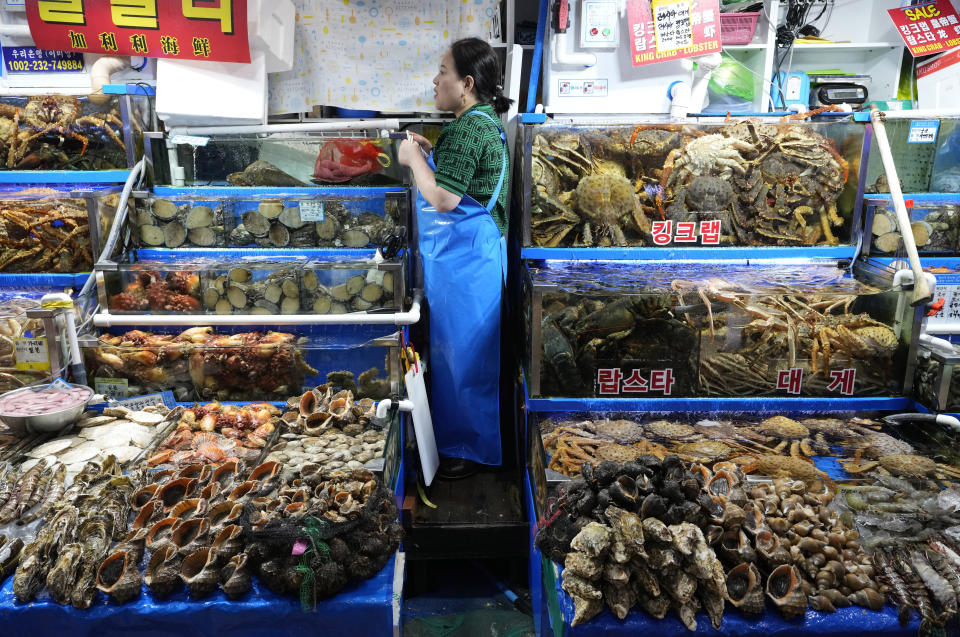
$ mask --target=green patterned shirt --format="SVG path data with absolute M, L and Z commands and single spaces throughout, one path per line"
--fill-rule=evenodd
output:
M 446 124 L 439 136 L 433 150 L 433 158 L 436 165 L 435 177 L 437 185 L 459 196 L 468 195 L 483 205 L 487 204 L 495 189 L 501 172 L 503 159 L 503 147 L 496 124 L 481 116 L 467 114 L 474 110 L 484 112 L 499 123 L 499 117 L 489 103 L 476 105 L 450 123 Z M 506 206 L 509 190 L 510 173 L 508 156 L 508 164 L 502 187 L 492 213 L 501 233 L 506 234 L 507 230 Z

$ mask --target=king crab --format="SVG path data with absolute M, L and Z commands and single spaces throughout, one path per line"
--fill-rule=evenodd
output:
M 661 176 L 661 185 L 669 189 L 686 185 L 698 176 L 715 176 L 725 179 L 729 178 L 735 173 L 741 175 L 746 174 L 747 161 L 741 153 L 756 153 L 757 149 L 753 144 L 735 137 L 728 137 L 718 134 L 709 134 L 690 141 L 685 146 L 671 151 L 668 155 Z

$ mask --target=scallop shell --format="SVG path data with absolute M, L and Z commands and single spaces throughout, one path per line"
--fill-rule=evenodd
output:
M 161 600 L 174 592 L 181 582 L 179 574 L 181 562 L 176 549 L 173 545 L 168 544 L 154 551 L 144 573 L 144 581 L 154 596 Z
M 729 571 L 726 578 L 727 598 L 732 604 L 746 614 L 757 615 L 762 614 L 764 609 L 764 600 L 761 576 L 755 565 L 751 563 L 744 563 L 738 565 Z
M 104 560 L 97 572 L 96 581 L 96 587 L 111 597 L 116 603 L 123 604 L 138 596 L 141 591 L 141 576 L 133 556 L 124 550 L 112 554 Z
M 193 599 L 198 599 L 208 596 L 216 590 L 218 583 L 218 574 L 210 554 L 212 550 L 208 547 L 204 547 L 189 554 L 183 561 L 180 571 L 180 577 L 187 586 Z
M 251 579 L 248 566 L 248 557 L 246 553 L 240 553 L 230 558 L 229 562 L 220 570 L 220 580 L 222 589 L 229 599 L 235 600 L 247 593 L 251 588 Z
M 807 607 L 807 598 L 803 593 L 800 576 L 792 565 L 783 564 L 772 571 L 768 577 L 766 589 L 767 595 L 779 609 L 784 618 L 789 619 L 803 615 Z

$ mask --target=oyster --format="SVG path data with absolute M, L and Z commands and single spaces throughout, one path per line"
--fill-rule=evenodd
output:
M 661 543 L 672 543 L 672 534 L 666 525 L 658 519 L 654 518 L 645 518 L 642 522 L 642 528 L 646 535 Z
M 602 593 L 589 581 L 580 577 L 569 571 L 564 571 L 561 586 L 572 598 L 579 598 L 595 600 L 602 600 Z
M 602 561 L 580 552 L 571 552 L 566 555 L 564 565 L 565 570 L 570 572 L 585 579 L 592 580 L 599 578 L 603 568 Z
M 663 574 L 661 581 L 661 588 L 675 600 L 681 604 L 685 604 L 690 601 L 697 589 L 697 580 L 685 571 L 680 569 L 673 569 Z
M 634 560 L 631 565 L 633 569 L 634 579 L 634 583 L 645 593 L 652 597 L 660 597 L 661 591 L 659 581 L 653 571 L 648 568 L 647 565 L 639 560 Z
M 802 616 L 805 612 L 807 607 L 807 598 L 802 589 L 800 577 L 794 566 L 783 564 L 772 571 L 768 577 L 766 589 L 767 596 L 772 600 L 786 619 Z
M 668 527 L 672 537 L 672 544 L 675 549 L 685 556 L 691 555 L 696 544 L 704 541 L 700 529 L 696 526 L 687 522 Z
M 19 562 L 21 552 L 24 547 L 24 541 L 20 538 L 16 538 L 5 543 L 0 549 L 0 586 L 16 568 Z
M 46 584 L 53 599 L 59 604 L 70 604 L 72 588 L 81 565 L 82 544 L 76 542 L 68 544 L 62 548 L 55 565 L 47 575 Z
M 637 595 L 639 605 L 648 613 L 656 619 L 663 619 L 671 606 L 669 598 L 665 596 L 651 596 L 641 593 Z
M 180 584 L 179 572 L 181 564 L 176 548 L 170 544 L 166 544 L 153 552 L 145 570 L 144 581 L 154 596 L 160 599 L 166 598 L 175 591 Z
M 680 619 L 688 630 L 696 632 L 697 628 L 696 615 L 700 605 L 699 601 L 695 596 L 687 602 L 683 604 L 674 603 L 673 607 Z
M 572 549 L 579 551 L 591 556 L 596 557 L 605 552 L 608 548 L 612 539 L 612 534 L 610 528 L 596 522 L 591 522 L 584 527 L 573 539 L 570 545 Z
M 657 571 L 671 569 L 678 567 L 680 563 L 676 551 L 670 548 L 660 547 L 648 547 L 647 551 L 648 557 L 648 565 L 653 569 Z
M 644 555 L 644 538 L 642 520 L 635 514 L 616 507 L 610 506 L 605 511 L 605 515 L 615 535 L 625 546 L 628 554 Z
M 608 582 L 603 585 L 603 596 L 604 600 L 614 614 L 621 620 L 625 619 L 630 610 L 636 602 L 636 597 L 632 588 L 625 583 L 619 584 Z
M 229 599 L 236 600 L 248 592 L 251 588 L 251 578 L 247 564 L 248 558 L 247 553 L 240 553 L 231 557 L 229 561 L 220 571 L 220 584 L 222 589 Z
M 81 559 L 84 565 L 80 578 L 75 584 L 71 596 L 71 602 L 74 607 L 80 609 L 86 609 L 90 607 L 96 599 L 98 592 L 96 584 L 98 568 L 92 555 L 88 556 L 85 548 L 83 557 Z
M 726 578 L 727 598 L 732 604 L 746 614 L 753 615 L 763 614 L 764 602 L 761 576 L 755 565 L 751 563 L 742 563 L 731 569 Z
M 587 622 L 601 612 L 603 608 L 603 601 L 591 599 L 586 599 L 578 597 L 572 597 L 574 608 L 574 617 L 570 625 L 578 625 Z
M 715 591 L 701 586 L 697 592 L 698 598 L 710 619 L 712 625 L 716 630 L 720 630 L 721 626 L 725 600 L 723 596 Z
M 97 573 L 96 584 L 97 588 L 110 596 L 116 603 L 123 604 L 138 596 L 141 591 L 142 580 L 133 555 L 125 551 L 113 553 L 102 563 Z
M 218 574 L 215 564 L 215 560 L 211 558 L 209 546 L 195 551 L 184 558 L 180 571 L 180 577 L 187 586 L 193 599 L 200 599 L 211 594 L 216 590 L 218 583 Z

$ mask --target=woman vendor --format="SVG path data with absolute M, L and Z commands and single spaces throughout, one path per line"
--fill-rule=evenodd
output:
M 509 159 L 499 117 L 513 102 L 502 94 L 500 63 L 492 48 L 483 40 L 468 38 L 453 43 L 440 62 L 439 73 L 433 78 L 436 109 L 454 114 L 455 119 L 444 127 L 434 146 L 425 137 L 413 133 L 399 147 L 399 162 L 411 169 L 418 189 L 417 224 L 426 298 L 429 306 L 431 408 L 438 451 L 447 458 L 493 465 L 501 464 L 499 398 L 501 300 L 506 270 L 505 234 L 507 229 L 506 205 L 509 188 Z

